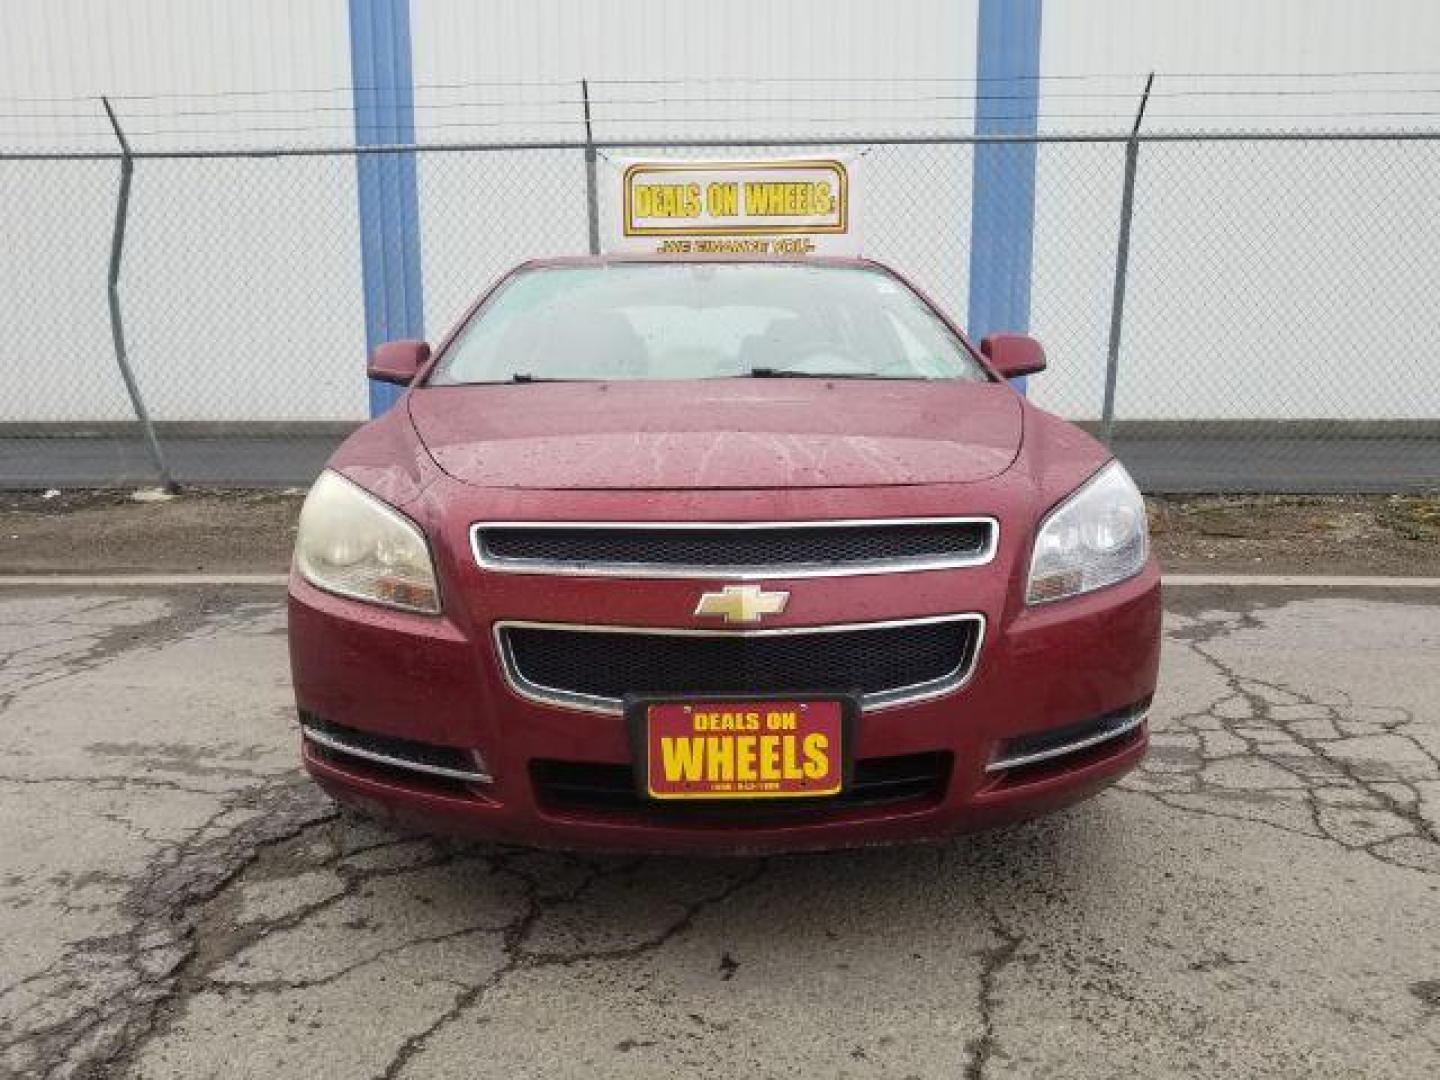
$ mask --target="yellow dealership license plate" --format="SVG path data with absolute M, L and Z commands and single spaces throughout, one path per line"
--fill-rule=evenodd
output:
M 644 794 L 657 800 L 817 798 L 839 794 L 845 786 L 850 738 L 857 709 L 852 698 L 834 696 L 789 700 L 748 697 L 733 699 L 651 700 L 631 703 L 632 737 L 636 746 Z

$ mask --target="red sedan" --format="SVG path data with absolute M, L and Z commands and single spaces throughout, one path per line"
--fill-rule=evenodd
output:
M 746 851 L 830 847 L 936 837 L 1045 813 L 1096 792 L 1135 766 L 1145 751 L 1160 639 L 1159 575 L 1149 549 L 1143 500 L 1125 469 L 1084 432 L 1034 407 L 1004 380 L 1044 368 L 1043 350 L 1026 336 L 995 335 L 975 350 L 938 309 L 897 274 L 869 260 L 582 258 L 523 264 L 482 297 L 440 347 L 398 341 L 375 351 L 370 376 L 410 387 L 397 405 L 346 440 L 306 498 L 290 582 L 290 647 L 307 770 L 338 801 L 409 826 L 527 844 L 621 849 Z

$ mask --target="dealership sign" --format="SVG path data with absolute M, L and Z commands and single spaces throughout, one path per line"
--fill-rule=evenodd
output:
M 614 161 L 621 188 L 607 250 L 675 254 L 856 254 L 858 247 L 852 211 L 850 163 L 838 158 L 732 161 Z

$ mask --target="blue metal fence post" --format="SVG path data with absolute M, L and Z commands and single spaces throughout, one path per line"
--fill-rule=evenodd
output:
M 387 340 L 424 337 L 423 303 L 416 163 L 414 153 L 357 153 L 356 161 L 367 352 Z M 414 143 L 414 101 L 408 0 L 348 0 L 355 135 L 357 145 L 401 145 Z M 370 415 L 379 415 L 395 401 L 401 391 L 396 387 L 374 382 L 369 383 Z
M 967 329 L 976 340 L 996 331 L 1025 331 L 1029 326 L 1034 221 L 1036 146 L 1033 142 L 977 143 L 974 148 Z M 979 0 L 975 125 L 976 136 L 1033 136 L 1037 130 L 1039 86 L 1039 53 L 1042 0 Z M 1023 392 L 1024 379 L 1015 381 Z

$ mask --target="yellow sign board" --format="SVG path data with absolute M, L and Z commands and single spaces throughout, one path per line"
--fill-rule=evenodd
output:
M 683 254 L 856 254 L 852 220 L 850 171 L 846 161 L 830 158 L 741 161 L 633 161 L 620 163 L 619 223 L 608 247 L 612 250 Z

